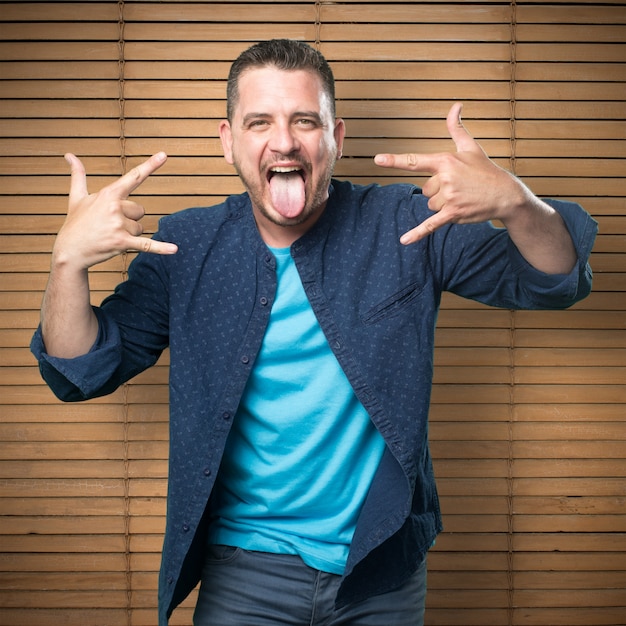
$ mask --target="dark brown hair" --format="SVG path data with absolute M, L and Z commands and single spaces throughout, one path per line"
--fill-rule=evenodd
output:
M 333 118 L 335 114 L 335 90 L 333 73 L 327 61 L 320 52 L 304 42 L 286 39 L 273 39 L 255 44 L 246 50 L 233 62 L 229 74 L 227 88 L 227 118 L 231 122 L 233 113 L 238 101 L 238 82 L 241 75 L 245 70 L 255 67 L 259 68 L 269 66 L 273 66 L 281 70 L 306 70 L 313 71 L 321 78 L 324 89 L 329 97 Z

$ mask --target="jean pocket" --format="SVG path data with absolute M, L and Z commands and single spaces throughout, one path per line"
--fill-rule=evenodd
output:
M 206 557 L 206 561 L 215 564 L 225 564 L 234 560 L 238 557 L 241 552 L 241 548 L 225 545 L 217 544 L 213 544 L 208 546 Z

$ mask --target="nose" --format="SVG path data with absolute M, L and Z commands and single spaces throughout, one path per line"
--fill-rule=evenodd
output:
M 272 151 L 284 155 L 289 155 L 298 150 L 300 145 L 294 129 L 290 123 L 286 122 L 280 122 L 273 125 L 268 146 Z

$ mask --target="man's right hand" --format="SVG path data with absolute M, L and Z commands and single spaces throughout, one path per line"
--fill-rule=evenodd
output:
M 144 215 L 144 208 L 128 199 L 129 194 L 163 164 L 167 158 L 164 153 L 158 153 L 97 193 L 88 194 L 85 167 L 73 153 L 65 156 L 71 167 L 71 185 L 67 217 L 57 236 L 52 253 L 51 271 L 43 299 L 41 313 L 41 328 L 47 354 L 62 358 L 73 358 L 88 353 L 98 336 L 98 322 L 91 306 L 88 273 L 89 268 L 128 250 L 138 250 L 163 254 L 173 254 L 178 250 L 176 245 L 141 237 L 143 229 L 139 221 Z
M 167 156 L 161 151 L 134 168 L 114 182 L 95 193 L 88 192 L 85 168 L 80 160 L 72 153 L 65 156 L 71 167 L 71 182 L 67 217 L 55 241 L 52 261 L 79 270 L 84 270 L 129 250 L 136 250 L 160 254 L 174 254 L 177 250 L 177 245 L 141 237 L 143 229 L 139 221 L 145 214 L 142 206 L 128 199 L 129 195 L 150 175 L 165 163 Z

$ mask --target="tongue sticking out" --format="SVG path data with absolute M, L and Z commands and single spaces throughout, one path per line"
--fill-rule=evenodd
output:
M 276 211 L 286 218 L 290 218 L 297 217 L 304 208 L 305 200 L 304 180 L 300 174 L 296 171 L 285 173 L 275 173 L 270 180 L 270 189 L 272 202 Z

